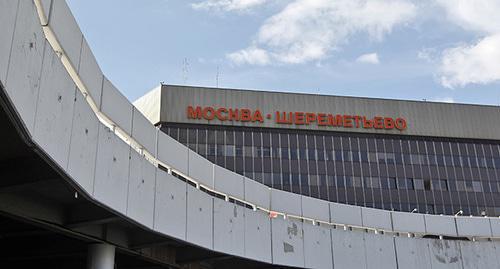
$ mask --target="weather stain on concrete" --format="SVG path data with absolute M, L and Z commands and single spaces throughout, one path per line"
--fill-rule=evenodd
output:
M 294 248 L 293 245 L 289 244 L 285 242 L 283 242 L 283 248 L 285 253 L 287 253 L 294 252 Z
M 290 235 L 297 236 L 298 232 L 298 228 L 296 224 L 294 223 L 293 222 L 291 227 L 287 227 L 287 231 L 288 235 Z

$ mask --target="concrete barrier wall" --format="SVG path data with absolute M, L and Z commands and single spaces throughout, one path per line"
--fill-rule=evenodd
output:
M 246 201 L 255 208 L 244 207 L 214 196 L 181 180 L 156 167 L 107 127 L 100 122 L 55 52 L 44 37 L 34 4 L 30 1 L 10 1 L 0 4 L 0 19 L 7 26 L 1 28 L 0 65 L 0 78 L 8 97 L 34 142 L 91 197 L 103 205 L 146 228 L 212 250 L 274 264 L 312 268 L 360 268 L 470 268 L 498 264 L 498 243 L 483 241 L 472 242 L 411 238 L 374 233 L 373 229 L 388 232 L 438 235 L 477 238 L 494 238 L 500 236 L 499 219 L 428 215 L 394 212 L 332 203 L 270 188 L 217 166 L 193 152 L 147 123 L 145 119 L 102 74 L 64 1 L 55 0 L 49 15 L 49 24 L 63 47 L 69 46 L 65 52 L 95 96 L 103 96 L 97 100 L 103 113 L 164 164 L 210 188 Z M 274 218 L 258 207 L 286 214 Z M 16 27 L 11 26 L 13 19 L 11 13 L 16 14 Z M 369 231 L 344 229 L 344 225 Z M 327 222 L 339 224 L 336 228 Z

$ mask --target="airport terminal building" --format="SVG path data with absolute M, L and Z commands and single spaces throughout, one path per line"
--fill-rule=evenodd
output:
M 499 176 L 500 172 L 500 112 L 498 107 L 487 106 L 363 98 L 259 91 L 162 85 L 134 103 L 164 132 L 216 164 L 274 188 L 335 202 L 397 211 L 452 215 L 462 210 L 464 215 L 500 216 Z
M 162 85 L 132 104 L 101 70 L 65 0 L 0 1 L 0 126 L 0 260 L 0 268 L 38 268 L 113 269 L 166 268 L 170 269 L 345 268 L 361 269 L 480 268 L 500 268 L 500 201 L 498 177 L 500 166 L 500 120 L 498 107 L 239 90 Z

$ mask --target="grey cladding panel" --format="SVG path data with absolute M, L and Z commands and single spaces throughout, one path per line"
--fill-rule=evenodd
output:
M 460 251 L 460 246 L 459 241 L 445 240 L 430 240 L 429 244 L 431 263 L 431 268 L 436 269 L 450 269 L 452 268 L 461 269 L 463 268 L 461 256 Z
M 132 124 L 132 120 L 133 106 L 127 99 L 108 79 L 104 78 L 103 84 L 101 106 L 101 111 L 108 117 L 116 124 L 128 134 L 131 134 Z
M 131 151 L 130 167 L 128 189 L 127 216 L 148 227 L 153 227 L 154 203 L 155 182 L 156 168 L 143 157 L 134 151 Z
M 102 85 L 104 76 L 86 40 L 83 38 L 81 53 L 81 57 L 79 66 L 78 73 L 88 92 L 91 97 L 95 102 L 98 108 L 101 104 Z
M 244 178 L 244 182 L 245 200 L 254 204 L 257 206 L 260 206 L 266 208 L 270 208 L 270 188 L 249 178 Z
M 500 262 L 495 252 L 495 247 L 493 242 L 484 241 L 480 242 L 460 241 L 460 245 L 462 257 L 463 264 L 464 268 L 471 269 L 496 268 L 500 267 Z
M 73 124 L 72 128 L 70 149 L 67 172 L 71 175 L 74 180 L 90 194 L 92 194 L 93 188 L 96 160 L 98 135 L 99 121 L 94 113 L 88 105 L 83 96 L 79 91 L 76 91 L 76 98 L 73 117 L 73 122 L 78 124 Z
M 109 129 L 103 125 L 100 125 L 95 177 L 94 186 L 94 197 L 101 202 L 119 212 L 126 214 L 127 194 L 129 174 L 129 161 L 130 147 L 119 138 Z
M 376 269 L 380 268 L 389 269 L 397 269 L 396 259 L 396 255 L 393 236 L 389 236 L 369 233 L 364 234 L 365 240 L 365 244 L 367 259 L 367 269 Z
M 395 246 L 397 254 L 397 262 L 399 268 L 416 269 L 427 268 L 431 268 L 430 255 L 428 243 L 430 240 L 426 239 L 412 238 L 399 237 L 395 237 Z
M 82 41 L 83 36 L 76 21 L 71 12 L 66 2 L 62 0 L 54 0 L 52 4 L 49 20 L 49 25 L 54 33 L 61 46 L 71 62 L 76 71 L 77 70 L 80 62 L 80 57 Z
M 211 250 L 213 246 L 213 201 L 213 197 L 202 191 L 195 188 L 188 184 L 187 199 L 187 241 L 198 245 Z
M 214 187 L 214 167 L 215 165 L 200 155 L 191 150 L 188 151 L 189 160 L 188 164 L 189 170 L 189 176 L 196 180 L 199 183 L 212 188 Z
M 490 220 L 488 218 L 478 217 L 458 217 L 454 220 L 456 221 L 457 231 L 459 236 L 478 236 L 489 237 L 492 235 L 491 232 Z
M 332 268 L 333 266 L 331 239 L 330 229 L 328 227 L 314 226 L 309 223 L 303 223 L 304 239 L 304 247 L 305 267 L 310 268 Z
M 271 191 L 271 210 L 283 213 L 291 214 L 297 216 L 302 216 L 301 195 L 297 194 L 279 190 L 273 189 Z
M 330 220 L 329 203 L 326 201 L 305 196 L 302 196 L 302 210 L 303 216 L 310 218 L 315 218 L 313 219 L 323 221 L 325 222 L 329 222 Z
M 366 253 L 364 243 L 363 233 L 352 232 L 336 229 L 332 229 L 333 254 L 334 268 L 366 269 Z
M 186 198 L 187 186 L 186 182 L 180 180 L 157 168 L 155 195 L 155 207 L 154 228 L 155 230 L 176 238 L 185 240 L 186 236 L 186 209 L 187 203 Z
M 42 31 L 33 1 L 19 1 L 19 8 L 17 13 L 16 28 L 14 32 L 12 49 L 11 50 L 8 71 L 6 81 L 4 85 L 11 101 L 15 104 L 17 110 L 29 131 L 32 132 L 34 123 L 36 105 L 40 81 L 40 76 L 43 57 L 45 47 L 49 46 Z
M 214 199 L 214 250 L 238 256 L 244 256 L 245 236 L 245 227 L 244 208 L 233 203 L 227 202 L 221 199 Z
M 19 1 L 0 1 L 0 25 L 3 25 L 0 28 L 0 80 L 4 86 L 5 85 L 7 73 L 7 71 L 9 64 L 9 58 L 11 50 L 12 41 L 14 30 L 16 15 Z
M 244 199 L 244 176 L 240 175 L 222 167 L 218 166 L 214 166 L 214 185 L 215 189 L 219 191 L 240 199 Z
M 362 226 L 361 207 L 336 203 L 330 203 L 331 218 L 331 222 L 334 223 L 347 225 Z
M 51 49 L 47 47 L 44 58 L 36 113 L 34 135 L 35 140 L 49 155 L 54 160 L 62 167 L 66 169 L 68 160 L 73 114 L 76 92 L 76 87 L 64 68 L 56 53 Z
M 300 267 L 304 267 L 304 244 L 303 223 L 301 222 L 290 219 L 284 219 L 280 217 L 272 219 L 272 245 L 273 263 L 281 265 Z
M 171 166 L 181 172 L 187 175 L 188 173 L 188 148 L 184 146 L 173 138 L 162 132 L 158 132 L 157 144 L 157 158 L 164 163 Z
M 426 232 L 430 234 L 441 235 L 457 236 L 457 231 L 455 222 L 455 218 L 452 216 L 446 216 L 430 215 L 426 214 L 424 216 L 426 228 Z
M 132 133 L 132 137 L 141 144 L 142 147 L 154 156 L 156 156 L 157 136 L 158 131 L 156 127 L 151 124 L 142 114 L 141 112 L 134 108 L 133 115 Z
M 268 215 L 261 211 L 255 211 L 245 208 L 245 230 L 244 228 L 245 236 L 245 256 L 250 259 L 258 260 L 266 262 L 271 262 L 271 224 L 270 219 Z

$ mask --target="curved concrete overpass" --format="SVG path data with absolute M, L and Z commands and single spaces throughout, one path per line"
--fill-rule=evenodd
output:
M 174 240 L 201 250 L 254 261 L 259 266 L 269 265 L 314 268 L 499 268 L 500 240 L 500 219 L 394 212 L 334 203 L 273 189 L 215 165 L 158 130 L 124 97 L 102 73 L 67 4 L 63 0 L 37 1 L 1 1 L 0 6 L 0 76 L 3 105 L 26 142 L 56 170 L 76 190 L 75 198 L 81 195 L 98 207 L 128 222 L 129 227 L 146 231 L 151 241 Z M 131 244 L 107 237 L 101 240 L 106 245 L 133 250 Z M 63 228 L 89 236 L 90 231 L 74 229 L 62 222 Z M 1 211 L 22 213 L 22 209 L 13 210 L 4 206 Z M 96 257 L 107 250 L 96 249 Z

